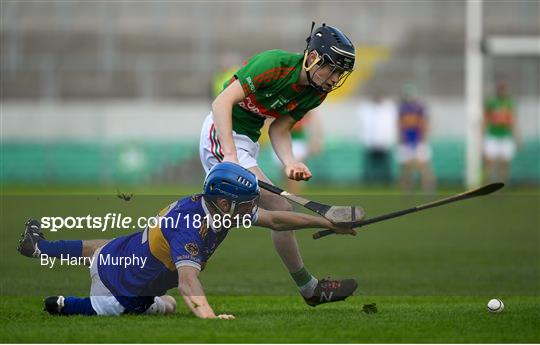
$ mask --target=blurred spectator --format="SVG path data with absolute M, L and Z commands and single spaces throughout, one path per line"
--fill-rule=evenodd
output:
M 291 130 L 292 148 L 294 157 L 299 161 L 304 161 L 314 155 L 319 154 L 322 150 L 323 139 L 322 124 L 319 115 L 315 109 L 313 109 L 306 114 L 302 119 L 295 124 Z M 286 190 L 294 194 L 300 194 L 303 185 L 302 182 L 289 179 L 284 176 L 286 184 Z M 279 166 L 280 171 L 281 169 L 281 163 L 275 153 L 273 153 L 274 160 Z
M 396 106 L 392 100 L 383 98 L 379 92 L 376 92 L 372 100 L 365 101 L 358 107 L 358 115 L 362 130 L 361 139 L 364 145 L 364 169 L 363 180 L 367 183 L 381 183 L 388 184 L 393 180 L 391 168 L 391 155 L 393 146 L 396 144 L 397 114 Z
M 490 182 L 499 181 L 506 181 L 509 177 L 509 165 L 514 156 L 516 149 L 516 142 L 519 143 L 519 137 L 516 128 L 516 120 L 514 114 L 514 101 L 509 95 L 507 83 L 504 81 L 498 81 L 496 88 L 496 94 L 488 99 L 485 104 L 484 138 L 484 150 L 485 164 L 487 176 Z
M 414 85 L 410 84 L 405 84 L 402 88 L 402 99 L 399 105 L 399 134 L 398 159 L 401 170 L 401 176 L 400 180 L 401 186 L 404 191 L 409 193 L 413 191 L 414 187 L 414 172 L 417 171 L 421 174 L 421 183 L 424 192 L 433 192 L 435 187 L 435 180 L 431 165 L 431 158 L 432 154 L 431 149 L 427 141 L 428 131 L 428 116 L 424 105 L 418 98 L 417 91 Z

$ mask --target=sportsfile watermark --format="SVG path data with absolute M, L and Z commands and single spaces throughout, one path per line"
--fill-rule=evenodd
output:
M 216 214 L 205 214 L 207 215 L 184 213 L 179 213 L 173 216 L 132 217 L 124 215 L 121 213 L 108 213 L 102 216 L 92 215 L 59 217 L 61 216 L 45 216 L 40 219 L 43 230 L 47 230 L 51 232 L 56 232 L 60 230 L 97 230 L 103 232 L 110 230 L 120 230 L 154 228 L 171 228 L 175 229 L 186 228 L 199 228 L 204 225 L 207 227 L 218 228 L 250 228 L 252 225 L 252 216 L 248 214 L 242 215 Z

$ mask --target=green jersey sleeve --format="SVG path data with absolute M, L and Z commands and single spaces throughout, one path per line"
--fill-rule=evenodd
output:
M 289 113 L 290 116 L 297 122 L 301 120 L 310 109 L 301 108 L 297 108 Z

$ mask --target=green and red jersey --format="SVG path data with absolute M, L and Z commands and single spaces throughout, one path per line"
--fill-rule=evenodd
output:
M 236 133 L 245 135 L 255 142 L 259 139 L 264 122 L 267 117 L 277 118 L 288 115 L 298 122 L 310 110 L 320 105 L 326 96 L 325 92 L 320 92 L 309 86 L 303 86 L 297 84 L 302 69 L 303 55 L 279 50 L 271 50 L 257 54 L 235 73 L 235 77 L 224 84 L 225 88 L 237 78 L 241 84 L 246 97 L 232 108 L 232 123 L 233 129 Z
M 487 100 L 486 105 L 486 129 L 488 135 L 496 137 L 508 137 L 512 136 L 513 114 L 513 102 L 511 98 L 507 97 L 494 97 Z

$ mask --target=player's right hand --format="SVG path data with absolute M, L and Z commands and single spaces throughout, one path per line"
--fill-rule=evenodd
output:
M 217 319 L 228 320 L 233 320 L 235 319 L 234 315 L 230 314 L 220 314 L 216 316 Z

